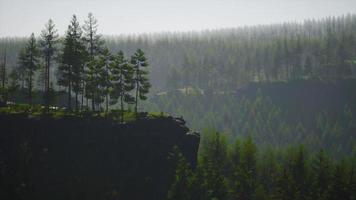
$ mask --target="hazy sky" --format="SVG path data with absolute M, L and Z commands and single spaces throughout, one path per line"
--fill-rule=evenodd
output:
M 82 23 L 88 12 L 92 12 L 99 21 L 99 32 L 110 35 L 149 32 L 174 31 L 184 31 L 233 27 L 258 24 L 267 24 L 288 21 L 301 21 L 308 18 L 320 18 L 331 15 L 336 16 L 349 13 L 356 13 L 356 0 L 125 0 L 9 0 L 0 0 L 0 37 L 5 36 L 29 36 L 33 31 L 37 36 L 50 17 L 54 20 L 60 34 L 64 34 L 66 28 L 71 18 L 72 14 L 76 14 Z

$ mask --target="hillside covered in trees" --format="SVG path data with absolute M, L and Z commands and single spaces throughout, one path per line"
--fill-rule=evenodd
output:
M 356 14 L 313 20 L 307 20 L 301 23 L 286 23 L 194 32 L 110 36 L 101 34 L 99 23 L 90 12 L 83 23 L 73 14 L 64 33 L 57 30 L 54 20 L 48 20 L 41 32 L 34 32 L 27 38 L 0 38 L 0 198 L 12 199 L 118 199 L 227 200 L 232 199 L 263 200 L 340 199 L 355 200 L 356 106 Z M 194 131 L 201 132 L 202 139 L 199 145 L 199 134 L 190 132 L 185 123 Z
M 159 91 L 189 86 L 215 90 L 234 90 L 252 81 L 266 81 L 303 79 L 312 78 L 332 78 L 349 77 L 355 75 L 355 65 L 354 61 L 355 55 L 356 16 L 351 14 L 340 17 L 330 17 L 319 20 L 307 20 L 302 23 L 290 23 L 254 26 L 241 28 L 182 33 L 171 33 L 113 36 L 102 36 L 108 49 L 115 53 L 122 50 L 125 55 L 132 55 L 137 48 L 141 48 L 150 59 L 152 67 L 150 76 L 154 90 Z M 21 48 L 25 46 L 27 39 L 21 38 L 0 38 L 0 55 L 4 55 L 6 46 L 8 67 L 11 69 L 17 66 L 17 59 Z M 57 70 L 53 68 L 51 73 L 55 74 Z M 97 33 L 100 34 L 100 25 Z
M 192 129 L 201 130 L 212 128 L 226 133 L 230 141 L 251 136 L 262 149 L 271 146 L 284 149 L 290 145 L 303 144 L 310 152 L 317 152 L 322 148 L 335 157 L 341 157 L 352 154 L 355 150 L 356 112 L 356 79 L 346 79 L 344 80 L 299 80 L 284 82 L 266 82 L 254 83 L 229 93 L 204 93 L 200 90 L 177 90 L 156 95 L 149 100 L 144 106 L 150 111 L 161 110 L 176 116 L 184 116 L 188 124 Z

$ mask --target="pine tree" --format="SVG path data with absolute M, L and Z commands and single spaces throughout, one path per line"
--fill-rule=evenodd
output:
M 3 57 L 3 60 L 1 64 L 0 62 L 0 73 L 1 85 L 0 92 L 1 98 L 0 100 L 6 103 L 8 97 L 7 97 L 8 92 L 8 88 L 6 88 L 6 81 L 7 73 L 6 68 L 7 60 L 6 62 L 7 57 L 6 50 L 6 45 L 5 48 Z
M 132 67 L 125 58 L 123 52 L 119 51 L 117 55 L 115 56 L 113 61 L 110 66 L 111 77 L 112 87 L 113 87 L 111 92 L 110 94 L 110 98 L 114 101 L 111 103 L 116 103 L 118 98 L 119 100 L 120 98 L 121 117 L 121 121 L 123 124 L 124 118 L 123 120 L 124 114 L 124 102 L 130 104 L 134 102 L 134 99 L 130 93 L 130 92 L 134 87 L 133 80 L 132 82 L 133 74 L 133 69 Z
M 73 91 L 75 94 L 75 107 L 78 112 L 79 107 L 78 104 L 78 95 L 82 90 L 82 86 L 83 66 L 85 62 L 86 54 L 85 48 L 82 42 L 81 37 L 81 30 L 79 24 L 75 15 L 74 14 L 71 23 L 68 28 L 64 42 L 64 47 L 61 56 L 61 64 L 59 68 L 60 74 L 59 80 L 59 84 L 63 86 L 68 87 L 68 109 L 71 110 L 71 92 Z
M 25 88 L 25 84 L 27 77 L 26 70 L 27 60 L 25 48 L 23 48 L 20 50 L 17 60 L 18 58 L 18 64 L 16 69 L 20 77 L 21 85 L 21 89 L 23 89 Z
M 332 173 L 331 169 L 332 169 L 331 163 L 325 152 L 321 149 L 315 157 L 314 160 L 312 167 L 313 181 L 313 188 L 312 186 L 313 192 L 313 199 L 320 200 L 329 199 L 331 175 Z
M 103 51 L 103 52 L 99 57 L 99 65 L 101 65 L 102 70 L 100 73 L 101 77 L 99 86 L 101 91 L 100 93 L 105 97 L 105 111 L 108 112 L 109 102 L 109 96 L 111 89 L 112 91 L 112 86 L 110 78 L 111 74 L 110 73 L 110 66 L 113 58 L 111 54 L 107 48 L 106 47 Z
M 227 144 L 226 139 L 221 133 L 213 131 L 209 131 L 205 133 L 205 137 L 206 135 L 205 141 L 202 141 L 202 149 L 201 160 L 199 164 L 202 166 L 204 180 L 203 186 L 206 193 L 204 196 L 208 199 L 226 199 L 228 193 L 227 188 L 227 184 L 225 176 L 227 171 Z
M 241 175 L 240 179 L 241 183 L 241 191 L 242 193 L 238 196 L 242 199 L 251 199 L 254 197 L 257 178 L 257 174 L 256 157 L 257 150 L 255 145 L 252 140 L 249 136 L 246 141 L 243 144 L 243 146 L 241 150 Z
M 6 65 L 7 63 L 6 58 L 7 60 L 6 46 L 5 48 L 2 62 L 0 66 L 1 66 L 0 71 L 1 87 L 4 88 L 5 88 L 6 80 Z
M 92 13 L 88 13 L 88 18 L 85 22 L 84 26 L 83 27 L 84 33 L 84 37 L 83 37 L 87 47 L 88 54 L 89 54 L 87 62 L 87 64 L 92 61 L 93 61 L 95 56 L 97 56 L 101 51 L 102 53 L 102 46 L 105 42 L 101 39 L 101 35 L 98 34 L 97 31 L 98 24 Z M 85 97 L 89 97 L 93 95 L 92 94 L 86 93 L 90 91 L 85 91 Z M 92 109 L 94 110 L 95 103 L 92 100 Z M 87 72 L 89 71 L 87 67 L 84 71 Z M 86 88 L 85 84 L 83 81 L 83 87 Z M 88 75 L 87 73 L 86 73 L 85 74 L 86 79 Z M 88 105 L 88 98 L 87 99 L 87 107 Z
M 87 64 L 87 69 L 86 73 L 87 75 L 85 88 L 86 86 L 86 98 L 92 100 L 92 109 L 95 110 L 95 106 L 99 104 L 103 101 L 101 91 L 99 87 L 101 83 L 101 76 L 103 69 L 103 67 L 100 62 L 98 58 L 96 58 L 92 60 Z
M 331 200 L 335 200 L 344 199 L 351 200 L 350 195 L 348 191 L 348 176 L 346 163 L 345 161 L 341 161 L 341 162 L 337 164 L 334 171 L 332 175 L 332 181 L 330 194 L 330 198 Z
M 50 103 L 48 98 L 50 90 L 50 81 L 51 63 L 54 56 L 57 50 L 56 45 L 58 41 L 58 36 L 56 28 L 55 30 L 55 25 L 51 19 L 50 19 L 46 25 L 44 30 L 42 30 L 40 44 L 43 56 L 45 60 L 45 89 L 44 93 L 45 105 L 48 109 Z
M 179 150 L 178 147 L 175 146 L 173 150 L 173 159 L 177 162 L 176 164 L 173 182 L 168 192 L 167 199 L 172 200 L 194 200 L 192 197 L 192 187 L 191 183 L 193 175 L 193 173 L 190 165 L 187 161 L 183 155 Z
M 239 140 L 236 140 L 234 145 L 233 146 L 232 151 L 230 154 L 231 167 L 229 187 L 230 188 L 229 195 L 234 199 L 238 199 L 242 191 L 240 190 L 242 189 L 241 186 L 240 177 L 242 176 L 241 165 L 241 145 Z
M 32 95 L 33 93 L 33 78 L 34 74 L 38 68 L 39 56 L 39 52 L 37 46 L 35 37 L 33 33 L 32 33 L 28 42 L 24 50 L 21 52 L 19 57 L 19 61 L 24 68 L 26 72 L 27 76 L 26 83 L 27 81 L 28 93 L 28 102 L 32 107 L 33 103 L 32 101 L 33 97 Z
M 151 86 L 147 77 L 148 73 L 147 69 L 148 63 L 143 51 L 141 49 L 137 49 L 135 53 L 131 58 L 131 64 L 133 65 L 134 71 L 134 76 L 133 80 L 135 85 L 135 113 L 137 118 L 138 108 L 138 103 L 139 99 L 142 100 L 146 100 L 147 98 L 146 94 L 148 93 Z

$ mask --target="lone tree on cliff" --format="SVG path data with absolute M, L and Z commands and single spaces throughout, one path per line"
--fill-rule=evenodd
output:
M 147 76 L 148 74 L 147 68 L 149 64 L 148 63 L 147 59 L 144 54 L 144 53 L 141 49 L 137 49 L 135 53 L 131 58 L 131 64 L 133 65 L 134 75 L 133 80 L 135 88 L 135 113 L 137 117 L 138 103 L 139 99 L 142 100 L 146 100 L 147 98 L 146 94 L 149 92 L 149 88 L 151 87 L 151 84 L 150 84 Z
M 26 80 L 27 85 L 28 89 L 28 102 L 32 107 L 33 102 L 32 101 L 33 95 L 32 97 L 33 83 L 33 78 L 34 74 L 38 68 L 39 58 L 39 51 L 37 47 L 36 40 L 34 34 L 32 33 L 28 42 L 25 48 L 20 52 L 19 59 L 19 63 L 23 68 L 26 72 L 25 72 L 27 77 Z
M 40 45 L 42 50 L 43 56 L 45 60 L 45 73 L 44 75 L 45 89 L 44 93 L 45 105 L 48 109 L 50 102 L 49 98 L 50 94 L 48 93 L 52 90 L 50 90 L 50 70 L 51 62 L 57 49 L 56 48 L 55 46 L 58 41 L 58 36 L 56 28 L 55 30 L 55 25 L 51 19 L 50 19 L 46 25 L 44 30 L 42 30 L 41 37 Z

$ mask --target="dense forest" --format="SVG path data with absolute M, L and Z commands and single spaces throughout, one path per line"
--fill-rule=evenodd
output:
M 109 159 L 99 154 L 107 163 L 114 162 L 109 173 L 117 173 L 115 167 L 123 157 L 136 166 L 141 166 L 132 152 L 139 154 L 127 141 L 141 137 L 130 132 L 130 126 L 140 129 L 139 134 L 149 134 L 146 141 L 141 141 L 137 144 L 148 155 L 146 164 L 158 171 L 150 159 L 155 158 L 164 164 L 168 159 L 175 165 L 165 168 L 171 171 L 163 177 L 167 191 L 155 185 L 152 190 L 145 191 L 155 199 L 196 199 L 277 199 L 344 199 L 354 200 L 356 196 L 355 168 L 356 96 L 356 15 L 348 15 L 317 20 L 307 20 L 301 23 L 289 23 L 195 32 L 109 36 L 101 34 L 98 22 L 90 12 L 82 24 L 74 14 L 64 35 L 58 33 L 54 21 L 49 20 L 40 34 L 33 33 L 27 38 L 0 38 L 0 110 L 5 120 L 17 120 L 13 116 L 21 118 L 33 129 L 31 133 L 49 133 L 35 125 L 50 122 L 61 128 L 60 120 L 70 120 L 68 128 L 75 127 L 81 135 L 71 147 L 76 150 L 78 143 L 84 148 L 95 146 L 93 151 L 102 152 L 112 155 Z M 0 183 L 10 187 L 13 195 L 25 197 L 34 191 L 25 184 L 37 170 L 29 167 L 43 162 L 42 156 L 47 157 L 47 147 L 35 149 L 38 157 L 21 158 L 32 154 L 27 141 L 32 141 L 23 129 L 9 125 L 9 135 L 21 133 L 25 143 L 6 143 L 0 153 L 15 166 L 13 185 Z M 187 138 L 194 136 L 194 148 L 198 146 L 200 136 L 194 132 L 203 132 L 197 159 L 196 152 L 185 154 L 195 158 L 187 160 L 177 147 L 171 148 L 175 140 L 173 133 L 179 129 L 181 133 L 178 137 Z M 144 187 L 153 180 L 151 176 L 139 173 L 146 170 L 138 169 L 133 176 L 137 176 L 135 180 L 122 176 Z M 110 143 L 112 149 L 118 148 L 117 130 L 121 130 L 127 149 L 120 149 L 121 157 L 115 157 L 117 152 L 109 151 L 105 143 Z M 100 131 L 91 126 L 96 123 L 110 127 L 111 138 L 101 141 Z M 1 172 L 8 170 L 9 174 L 0 174 L 0 178 L 4 177 L 11 181 L 11 169 L 2 161 L 0 165 Z M 83 165 L 75 166 L 68 160 L 64 160 L 75 175 Z M 164 153 L 170 152 L 168 157 L 157 148 L 152 155 L 147 142 L 152 150 L 155 144 L 164 146 Z M 64 141 L 75 136 L 67 134 L 65 139 L 58 128 L 56 137 Z M 76 156 L 86 155 L 84 161 L 94 162 L 86 152 L 80 150 Z M 128 187 L 120 175 L 116 180 L 121 188 Z M 43 145 L 48 143 L 39 136 L 34 142 Z M 66 184 L 79 184 L 80 180 L 72 180 L 70 176 Z M 63 156 L 57 143 L 49 143 L 58 149 L 58 157 Z M 162 120 L 169 120 L 170 126 L 158 125 Z M 188 140 L 182 139 L 182 146 L 191 147 Z M 103 172 L 99 162 L 99 167 L 91 170 L 96 173 Z M 68 175 L 69 169 L 60 168 L 60 172 Z M 130 171 L 132 166 L 126 165 L 124 169 Z M 100 195 L 110 189 L 102 188 Z M 11 153 L 19 156 L 12 160 Z M 115 194 L 111 199 L 121 199 Z M 165 129 L 156 132 L 157 127 Z M 172 179 L 170 186 L 165 183 Z M 141 130 L 141 122 L 146 128 Z M 192 133 L 184 124 L 192 128 Z M 94 142 L 93 135 L 98 136 Z M 166 115 L 180 116 L 175 118 Z M 42 167 L 47 169 L 46 163 Z M 152 123 L 153 118 L 157 124 Z
M 338 158 L 348 155 L 355 151 L 355 139 L 356 123 L 355 119 L 356 109 L 356 95 L 355 91 L 356 79 L 347 79 L 343 80 L 325 81 L 317 80 L 298 80 L 286 82 L 255 83 L 230 93 L 221 93 L 217 94 L 207 93 L 202 94 L 199 90 L 188 90 L 188 94 L 179 90 L 156 95 L 149 100 L 144 106 L 150 111 L 161 110 L 177 116 L 184 116 L 189 126 L 197 131 L 206 128 L 213 128 L 227 133 L 231 142 L 238 138 L 243 138 L 250 135 L 260 147 L 286 148 L 290 145 L 305 144 L 307 149 L 311 152 L 318 152 L 322 147 L 331 155 Z
M 31 71 L 33 81 L 29 81 L 29 74 L 22 74 L 21 49 L 29 45 L 27 38 L 0 38 L 0 55 L 6 55 L 6 75 L 4 81 L 12 87 L 9 94 L 15 102 L 28 103 L 28 95 L 32 93 L 31 101 L 44 104 L 42 98 L 46 93 L 46 85 L 58 93 L 54 105 L 65 107 L 100 109 L 125 109 L 133 110 L 137 108 L 133 100 L 139 98 L 132 92 L 133 86 L 128 82 L 120 82 L 121 73 L 128 80 L 133 78 L 129 69 L 122 66 L 123 72 L 117 71 L 112 67 L 132 62 L 126 55 L 134 55 L 139 47 L 149 59 L 150 68 L 141 72 L 146 74 L 150 84 L 143 78 L 143 86 L 151 86 L 151 93 L 141 97 L 149 100 L 137 109 L 155 112 L 164 112 L 186 118 L 189 126 L 199 131 L 207 127 L 214 128 L 229 133 L 232 142 L 235 138 L 251 135 L 257 144 L 265 146 L 272 145 L 283 148 L 291 144 L 304 144 L 313 152 L 325 146 L 332 156 L 350 155 L 354 148 L 355 117 L 356 113 L 355 98 L 352 94 L 355 86 L 356 32 L 356 15 L 347 15 L 339 17 L 330 17 L 319 20 L 307 20 L 302 23 L 289 23 L 187 33 L 171 33 L 112 36 L 101 35 L 97 20 L 90 13 L 82 28 L 74 16 L 65 36 L 60 36 L 55 32 L 57 53 L 53 55 L 52 62 L 47 77 L 51 76 L 50 84 L 44 81 L 46 64 L 39 62 L 39 67 Z M 84 67 L 70 73 L 69 64 L 80 65 L 89 60 L 94 60 Z M 86 48 L 87 54 L 70 49 L 71 41 L 76 41 L 77 49 Z M 247 96 L 251 92 L 256 92 L 261 86 L 263 91 L 259 95 Z M 332 102 L 324 103 L 331 95 L 336 98 Z M 318 97 L 319 105 L 310 100 Z M 33 35 L 29 41 L 37 39 Z M 77 55 L 75 60 L 69 55 Z M 303 90 L 308 90 L 307 94 L 303 94 Z M 318 95 L 316 91 L 325 91 Z M 278 85 L 285 85 L 284 90 Z M 291 92 L 281 94 L 285 90 Z M 148 90 L 143 88 L 144 94 Z
M 152 67 L 150 76 L 154 91 L 163 91 L 167 89 L 187 87 L 197 87 L 204 90 L 231 91 L 252 81 L 264 81 L 287 80 L 314 78 L 337 78 L 354 76 L 355 72 L 356 20 L 356 15 L 349 14 L 341 17 L 330 17 L 319 20 L 307 20 L 302 23 L 290 23 L 254 26 L 240 28 L 204 31 L 200 32 L 178 33 L 144 34 L 139 35 L 103 36 L 106 45 L 114 54 L 121 50 L 127 55 L 132 55 L 137 48 L 141 48 L 150 59 Z M 23 38 L 0 38 L 0 55 L 3 55 L 6 48 L 8 65 L 11 69 L 17 66 L 17 59 L 21 48 L 25 46 L 27 39 Z M 56 73 L 55 67 L 51 73 Z M 98 31 L 100 36 L 100 25 Z
M 356 198 L 355 159 L 344 159 L 336 162 L 326 153 L 321 149 L 318 153 L 311 155 L 305 150 L 303 146 L 294 146 L 281 152 L 273 148 L 261 152 L 251 138 L 241 140 L 237 140 L 233 143 L 229 144 L 225 135 L 215 131 L 207 130 L 204 140 L 201 142 L 201 146 L 197 168 L 191 166 L 177 148 L 173 151 L 172 156 L 177 160 L 174 181 L 168 193 L 168 199 L 190 199 L 194 200 L 201 199 L 224 199 L 287 200 L 310 199 L 317 200 L 328 199 L 333 200 L 346 199 L 351 200 Z

